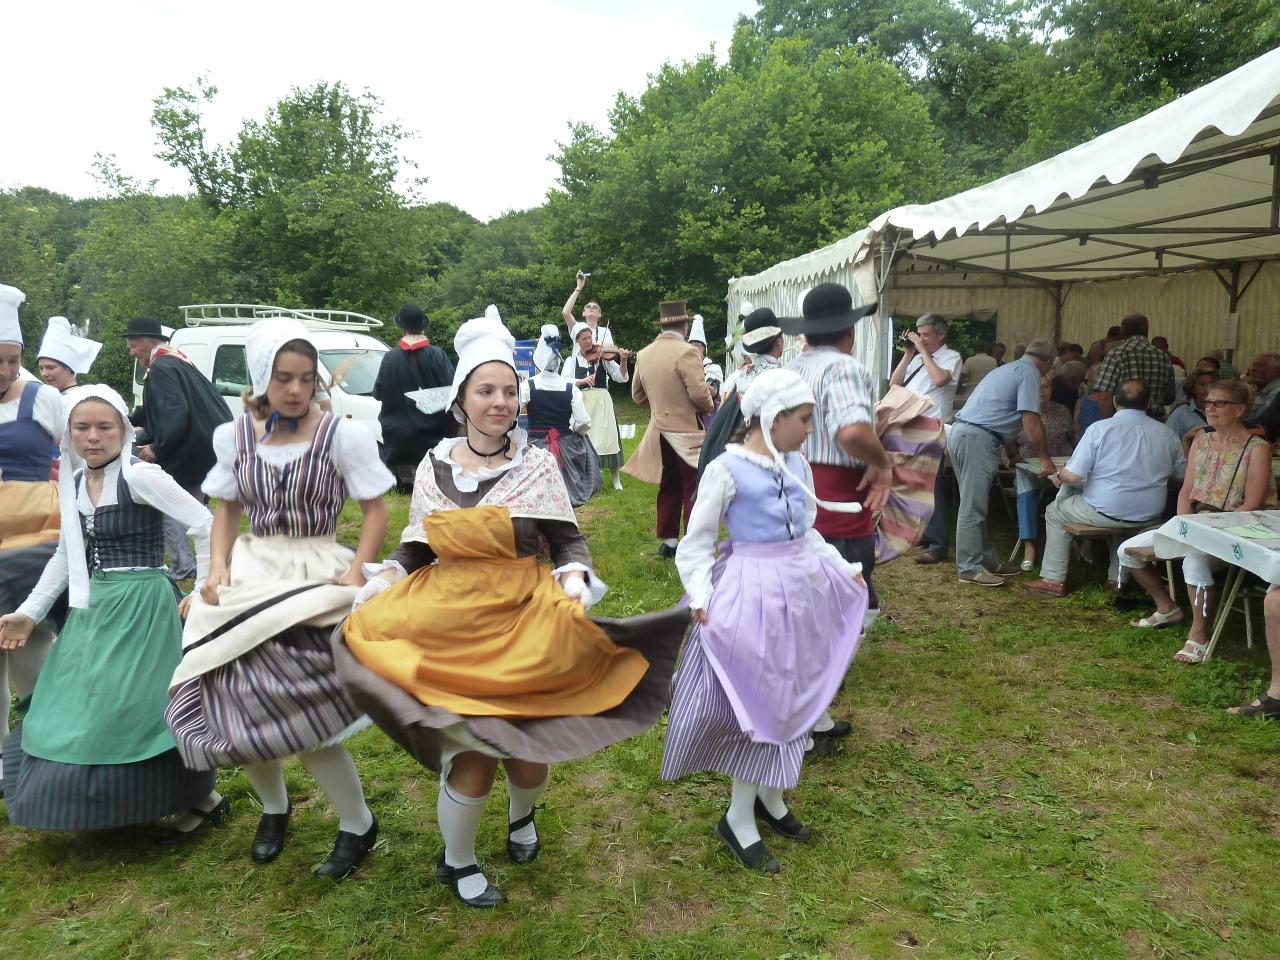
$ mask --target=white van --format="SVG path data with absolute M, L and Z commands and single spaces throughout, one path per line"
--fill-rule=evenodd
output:
M 296 310 L 264 305 L 226 304 L 182 305 L 185 326 L 172 332 L 170 345 L 183 352 L 198 369 L 213 382 L 234 416 L 243 413 L 242 393 L 249 387 L 245 343 L 249 328 L 255 321 L 274 316 L 289 316 L 305 324 L 318 351 L 321 377 L 331 386 L 329 391 L 334 415 L 356 421 L 381 443 L 380 402 L 372 397 L 373 388 L 387 345 L 366 332 L 383 325 L 379 320 L 356 313 L 333 310 Z M 135 362 L 134 379 L 134 405 L 141 404 L 142 370 Z

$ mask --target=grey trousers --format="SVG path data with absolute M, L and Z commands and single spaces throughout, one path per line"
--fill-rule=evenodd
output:
M 1071 539 L 1063 527 L 1068 523 L 1078 523 L 1117 529 L 1117 534 L 1110 539 L 1108 580 L 1115 583 L 1118 577 L 1117 549 L 1119 542 L 1132 534 L 1134 528 L 1132 524 L 1109 518 L 1100 513 L 1086 501 L 1079 487 L 1064 486 L 1045 511 L 1046 541 L 1040 572 L 1043 579 L 1064 583 L 1067 577 Z
M 956 421 L 948 441 L 948 449 L 956 475 L 959 491 L 955 541 L 957 570 L 962 575 L 974 575 L 985 569 L 994 570 L 1001 564 L 987 533 L 987 517 L 992 485 L 1000 463 L 1000 442 L 994 434 L 980 428 Z
M 175 579 L 185 579 L 196 575 L 196 562 L 187 528 L 180 522 L 167 515 L 164 518 L 164 547 L 170 561 L 170 572 Z M 208 503 L 198 484 L 185 490 L 202 503 Z

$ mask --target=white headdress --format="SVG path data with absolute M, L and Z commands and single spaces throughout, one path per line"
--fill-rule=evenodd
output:
M 572 327 L 570 333 L 571 339 L 576 343 L 579 335 L 584 331 L 590 331 L 591 327 L 586 323 L 582 321 L 577 321 Z
M 312 341 L 306 327 L 298 320 L 286 317 L 272 317 L 258 321 L 250 328 L 246 341 L 246 355 L 253 396 L 264 397 L 273 374 L 275 358 L 283 345 L 292 340 Z
M 538 341 L 534 349 L 532 359 L 535 367 L 539 370 L 549 370 L 554 373 L 559 370 L 561 359 L 559 352 L 559 327 L 553 324 L 543 324 L 540 330 Z
M 458 402 L 461 387 L 471 373 L 478 367 L 486 363 L 496 361 L 502 362 L 515 369 L 514 357 L 515 339 L 502 321 L 496 306 L 489 304 L 483 317 L 466 321 L 455 334 L 454 345 L 458 358 L 453 381 L 447 399 L 446 408 L 452 408 L 455 418 L 460 422 L 465 421 Z
M 100 400 L 112 406 L 120 417 L 123 429 L 123 443 L 121 455 L 121 468 L 127 485 L 132 467 L 131 452 L 134 441 L 134 428 L 130 422 L 128 408 L 120 394 L 106 384 L 75 386 L 64 395 L 65 424 L 61 443 L 62 461 L 58 484 L 63 537 L 65 542 L 69 581 L 69 604 L 74 608 L 88 607 L 90 583 L 82 532 L 76 502 L 74 472 L 70 469 L 72 445 L 71 417 L 76 406 L 86 400 Z
M 77 375 L 84 375 L 88 372 L 102 347 L 102 343 L 77 336 L 68 318 L 60 316 L 56 316 L 49 319 L 47 328 L 36 357 L 52 359 L 65 365 Z
M 820 506 L 833 512 L 856 513 L 862 510 L 861 504 L 854 502 L 830 502 L 819 499 L 802 478 L 795 476 L 786 466 L 784 457 L 776 450 L 771 434 L 773 422 L 779 413 L 806 404 L 815 404 L 814 392 L 799 375 L 787 369 L 769 369 L 757 375 L 741 398 L 740 409 L 744 422 L 758 417 L 765 444 L 779 468 L 802 488 L 806 494 Z
M 12 343 L 23 344 L 23 339 L 18 312 L 19 306 L 26 300 L 26 295 L 16 287 L 0 284 L 0 343 Z
M 694 314 L 692 318 L 692 323 L 686 341 L 691 343 L 695 342 L 700 343 L 705 347 L 708 346 L 705 330 L 705 325 L 704 318 L 699 314 Z

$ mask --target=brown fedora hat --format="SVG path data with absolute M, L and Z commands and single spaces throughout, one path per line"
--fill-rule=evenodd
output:
M 687 302 L 684 300 L 663 301 L 659 305 L 659 318 L 653 322 L 660 325 L 665 325 L 690 322 L 691 320 L 687 312 Z

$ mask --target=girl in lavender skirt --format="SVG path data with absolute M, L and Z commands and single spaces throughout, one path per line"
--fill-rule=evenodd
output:
M 758 819 L 785 838 L 807 842 L 812 833 L 788 808 L 782 793 L 797 784 L 809 733 L 834 697 L 858 645 L 868 597 L 858 563 L 847 563 L 812 527 L 817 507 L 809 465 L 797 451 L 810 431 L 814 396 L 803 380 L 788 370 L 771 370 L 758 376 L 740 401 L 746 428 L 742 443 L 732 443 L 706 468 L 676 563 L 697 621 L 686 644 L 674 684 L 662 769 L 664 780 L 713 769 L 733 778 L 731 801 L 715 832 L 746 867 L 776 874 L 780 867 L 759 837 Z M 723 520 L 731 537 L 715 558 L 715 543 Z M 826 509 L 860 510 L 860 504 L 820 503 Z

